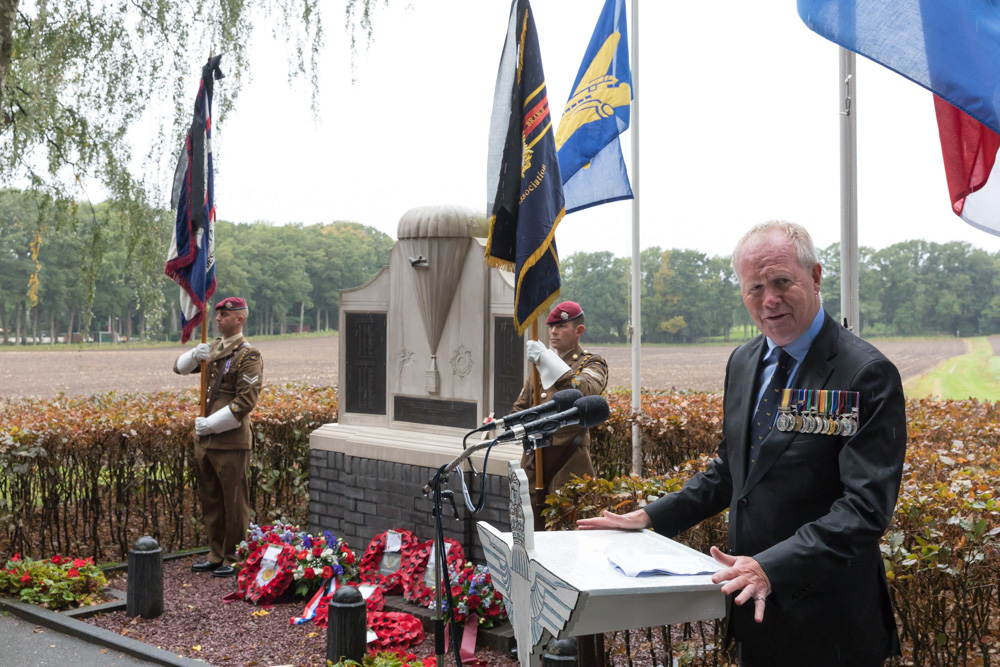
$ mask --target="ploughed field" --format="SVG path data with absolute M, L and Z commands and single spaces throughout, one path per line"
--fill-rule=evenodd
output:
M 77 351 L 51 350 L 47 347 L 0 350 L 0 398 L 53 397 L 59 394 L 86 395 L 110 391 L 129 392 L 146 392 L 195 386 L 195 379 L 172 373 L 173 361 L 183 349 L 180 345 L 173 348 L 133 349 L 109 345 L 104 349 Z M 643 348 L 641 360 L 642 386 L 649 389 L 687 389 L 699 391 L 722 391 L 726 363 L 733 348 L 725 345 L 700 346 L 651 346 Z M 254 344 L 262 351 L 266 383 L 304 382 L 311 384 L 336 384 L 338 369 L 338 336 L 262 341 Z M 875 341 L 875 345 L 898 366 L 904 382 L 929 370 L 945 359 L 968 352 L 965 340 L 952 338 Z M 631 348 L 624 346 L 584 345 L 585 349 L 603 355 L 610 367 L 609 387 L 631 387 Z

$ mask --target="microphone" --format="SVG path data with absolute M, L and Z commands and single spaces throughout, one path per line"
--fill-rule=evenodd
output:
M 504 442 L 526 438 L 535 440 L 548 437 L 563 427 L 578 424 L 582 428 L 589 428 L 600 424 L 607 420 L 610 414 L 610 410 L 607 400 L 600 396 L 585 396 L 575 401 L 572 407 L 559 413 L 541 418 L 527 424 L 517 424 L 497 437 L 497 442 Z
M 574 403 L 583 397 L 582 393 L 576 389 L 565 389 L 554 393 L 550 401 L 495 420 L 476 429 L 472 432 L 478 432 L 494 430 L 502 431 L 515 425 L 535 420 L 542 415 L 551 412 L 563 411 L 572 407 Z

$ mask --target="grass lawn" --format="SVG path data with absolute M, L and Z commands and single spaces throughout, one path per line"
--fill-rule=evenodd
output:
M 992 401 L 1000 400 L 1000 358 L 993 355 L 992 345 L 983 337 L 968 339 L 973 349 L 968 354 L 946 360 L 926 373 L 904 385 L 904 392 L 908 398 L 922 398 L 933 397 L 949 400 L 965 400 L 971 398 Z

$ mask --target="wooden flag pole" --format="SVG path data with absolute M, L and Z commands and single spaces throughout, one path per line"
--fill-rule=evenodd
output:
M 544 529 L 544 524 L 541 512 L 545 499 L 545 489 L 543 463 L 543 453 L 541 448 L 536 448 L 534 452 L 535 470 L 535 490 L 534 517 L 536 529 Z M 533 398 L 532 405 L 537 407 L 541 402 L 541 383 L 539 371 L 536 366 L 532 363 L 532 394 Z M 531 340 L 538 340 L 538 317 L 531 323 Z
M 200 361 L 201 372 L 200 393 L 200 417 L 206 417 L 207 371 L 207 359 Z M 202 312 L 201 335 L 201 343 L 207 343 L 207 305 L 203 305 Z

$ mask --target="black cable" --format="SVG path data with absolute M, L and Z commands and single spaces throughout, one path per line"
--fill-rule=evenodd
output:
M 441 476 L 447 465 L 439 467 L 434 480 L 434 509 L 437 550 L 436 567 L 440 568 L 442 575 L 442 583 L 445 589 L 447 606 L 446 614 L 450 623 L 451 642 L 457 667 L 461 667 L 462 663 L 455 616 L 455 610 L 451 588 L 450 576 L 448 573 L 446 553 L 444 545 L 443 527 L 441 517 Z M 444 621 L 438 608 L 438 615 L 435 621 L 435 655 L 445 655 L 443 625 Z M 444 667 L 442 664 L 436 667 Z

